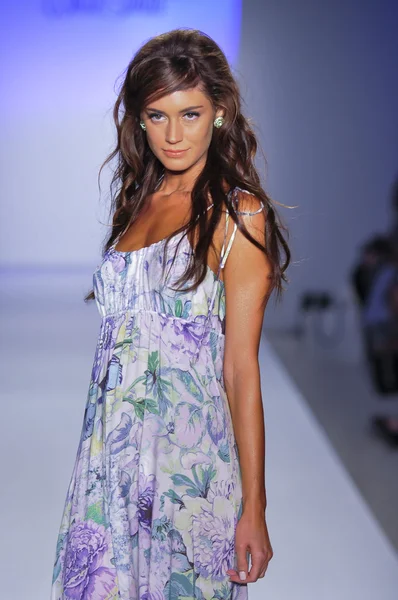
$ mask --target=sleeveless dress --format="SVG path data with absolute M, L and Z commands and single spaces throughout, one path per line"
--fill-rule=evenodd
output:
M 173 284 L 183 272 L 193 251 L 184 232 L 174 235 L 168 244 L 165 265 L 162 260 L 165 239 L 134 251 L 117 251 L 115 242 L 105 253 L 93 276 L 95 298 L 101 320 L 79 445 L 66 499 L 57 543 L 51 594 L 53 600 L 247 600 L 247 584 L 232 583 L 225 571 L 237 567 L 234 541 L 236 526 L 242 510 L 242 495 L 239 459 L 223 377 L 225 290 L 219 275 L 226 262 L 237 228 L 236 223 L 228 241 L 227 236 L 229 215 L 227 211 L 224 242 L 217 274 L 208 267 L 206 277 L 195 291 L 172 290 Z

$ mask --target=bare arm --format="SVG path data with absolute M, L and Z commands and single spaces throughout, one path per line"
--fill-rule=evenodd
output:
M 247 582 L 255 581 L 264 575 L 268 562 L 272 556 L 272 551 L 265 522 L 266 497 L 265 482 L 265 439 L 263 406 L 261 394 L 258 354 L 265 308 L 270 292 L 270 264 L 265 254 L 244 237 L 242 233 L 238 230 L 225 267 L 224 276 L 226 295 L 226 323 L 225 334 L 224 379 L 233 422 L 235 436 L 238 448 L 242 478 L 243 512 L 236 532 L 236 546 L 238 557 L 238 571 L 245 571 Z M 264 245 L 265 233 L 265 218 L 264 211 L 253 215 L 239 215 L 252 236 Z M 254 212 L 260 206 L 259 200 L 241 192 L 238 210 Z M 246 553 L 250 551 L 252 564 L 249 574 Z M 240 581 L 237 575 L 232 575 L 231 580 Z

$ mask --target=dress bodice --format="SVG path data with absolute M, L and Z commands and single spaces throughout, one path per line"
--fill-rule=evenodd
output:
M 227 240 L 228 223 L 230 215 L 227 209 L 224 242 L 222 247 L 218 272 L 216 274 L 208 265 L 205 279 L 193 290 L 186 290 L 190 282 L 176 290 L 176 283 L 184 272 L 194 252 L 184 230 L 172 236 L 166 246 L 167 238 L 133 251 L 122 251 L 116 250 L 117 239 L 105 253 L 101 263 L 93 274 L 93 284 L 96 303 L 102 319 L 115 319 L 129 312 L 139 312 L 150 313 L 163 320 L 179 321 L 178 326 L 188 330 L 194 328 L 198 333 L 200 342 L 209 329 L 216 335 L 223 335 L 225 327 L 225 286 L 218 274 L 224 266 L 236 233 L 237 227 L 236 222 L 229 240 Z M 256 214 L 239 211 L 240 214 Z
M 208 267 L 205 279 L 192 291 L 184 290 L 188 285 L 175 289 L 178 278 L 182 275 L 193 252 L 187 237 L 182 232 L 173 236 L 165 248 L 166 238 L 150 245 L 133 251 L 119 251 L 115 249 L 116 242 L 105 252 L 102 262 L 93 275 L 94 290 L 96 303 L 103 321 L 119 319 L 127 314 L 140 313 L 160 321 L 162 327 L 165 332 L 170 329 L 183 331 L 190 349 L 188 353 L 191 361 L 197 360 L 201 346 L 206 334 L 210 331 L 218 346 L 223 344 L 225 317 L 225 293 L 223 281 Z
M 166 238 L 150 245 L 133 251 L 117 251 L 114 243 L 105 253 L 101 264 L 94 273 L 93 278 L 95 299 L 101 317 L 115 316 L 128 310 L 139 311 L 152 311 L 171 316 L 189 319 L 199 315 L 207 314 L 208 301 L 216 285 L 219 290 L 219 301 L 214 311 L 223 319 L 224 295 L 224 284 L 208 266 L 204 281 L 194 291 L 185 291 L 184 286 L 177 290 L 173 289 L 178 279 L 184 272 L 193 252 L 187 237 L 180 234 L 173 235 L 165 249 Z

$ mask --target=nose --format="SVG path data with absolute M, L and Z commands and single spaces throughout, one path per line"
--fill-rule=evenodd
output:
M 176 120 L 170 119 L 168 122 L 166 129 L 166 141 L 171 144 L 175 144 L 181 141 L 183 137 L 182 130 L 182 126 L 176 118 Z

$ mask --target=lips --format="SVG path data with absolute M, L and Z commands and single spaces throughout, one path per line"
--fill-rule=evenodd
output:
M 164 152 L 168 155 L 172 157 L 174 156 L 177 157 L 183 155 L 187 150 L 188 149 L 184 149 L 182 150 L 177 150 L 179 151 L 173 150 L 164 150 Z

